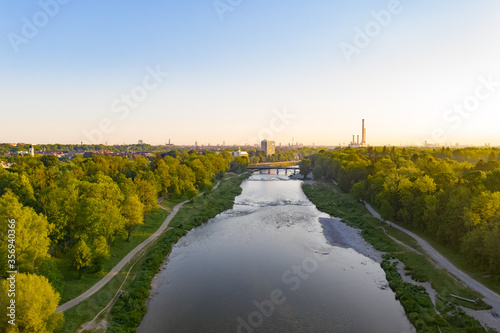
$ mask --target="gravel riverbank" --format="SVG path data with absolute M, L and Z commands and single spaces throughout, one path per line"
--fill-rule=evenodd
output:
M 337 218 L 319 218 L 324 231 L 324 234 L 330 244 L 344 248 L 351 248 L 379 263 L 382 263 L 382 253 L 374 249 L 372 245 L 367 243 L 360 234 L 361 230 L 349 226 L 342 222 Z

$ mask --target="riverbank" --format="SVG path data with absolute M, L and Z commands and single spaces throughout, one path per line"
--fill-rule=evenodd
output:
M 340 219 L 334 218 L 320 218 L 319 220 L 322 225 L 326 239 L 332 245 L 344 248 L 351 248 L 376 262 L 381 263 L 383 259 L 382 257 L 383 253 L 375 250 L 373 246 L 365 241 L 365 240 L 361 235 L 361 230 L 351 227 L 340 221 Z
M 466 298 L 477 299 L 480 295 L 458 283 L 456 279 L 443 270 L 439 269 L 418 251 L 418 247 L 412 238 L 372 217 L 365 207 L 349 194 L 343 193 L 331 182 L 321 182 L 313 184 L 304 184 L 303 189 L 309 200 L 313 202 L 319 210 L 336 217 L 347 225 L 362 230 L 358 233 L 379 252 L 384 253 L 381 265 L 385 272 L 390 286 L 403 306 L 409 320 L 419 332 L 434 331 L 463 331 L 486 332 L 494 332 L 494 330 L 482 327 L 481 323 L 465 313 L 460 307 L 467 307 L 473 310 L 483 310 L 489 307 L 484 304 L 473 304 L 455 299 L 449 294 L 461 295 Z M 433 300 L 423 286 L 418 286 L 408 281 L 409 276 L 420 283 L 429 282 L 435 293 Z M 360 245 L 359 241 L 352 241 L 352 231 L 348 231 L 346 238 L 341 241 L 346 245 L 352 242 L 355 249 Z M 329 233 L 340 238 L 343 234 L 338 224 L 333 224 L 335 231 Z M 486 327 L 488 322 L 481 322 Z M 402 269 L 399 262 L 403 263 Z
M 324 237 L 317 219 L 328 216 L 320 211 L 305 198 L 300 181 L 289 181 L 288 176 L 281 174 L 265 174 L 255 173 L 242 186 L 243 190 L 233 208 L 224 212 L 205 224 L 192 230 L 173 247 L 166 267 L 157 278 L 157 287 L 148 303 L 146 315 L 138 328 L 138 332 L 176 331 L 217 333 L 222 332 L 327 332 L 341 330 L 356 332 L 412 332 L 412 327 L 406 317 L 403 309 L 385 282 L 384 274 L 378 264 L 350 249 L 332 248 Z M 260 312 L 257 302 L 268 305 L 278 291 L 283 294 L 282 301 L 273 306 L 272 314 Z M 258 325 L 253 319 L 257 312 L 263 316 Z M 386 321 L 391 321 L 391 328 L 387 330 Z
M 148 214 L 147 215 L 144 224 L 137 227 L 133 232 L 129 242 L 120 239 L 115 241 L 110 250 L 111 258 L 105 265 L 103 272 L 85 275 L 80 279 L 74 276 L 75 272 L 69 268 L 63 267 L 62 271 L 67 273 L 70 277 L 65 280 L 65 291 L 61 298 L 61 304 L 56 311 L 64 311 L 64 323 L 62 327 L 55 331 L 59 333 L 72 332 L 76 332 L 80 326 L 90 320 L 110 302 L 116 292 L 125 280 L 127 272 L 140 254 L 138 254 L 119 270 L 115 268 L 127 255 L 148 238 L 155 234 L 168 216 L 169 213 L 160 208 Z M 111 273 L 109 281 L 90 296 L 88 291 L 112 271 L 113 269 L 115 273 Z M 87 296 L 74 307 L 61 308 L 61 306 L 68 302 L 84 294 Z
M 146 311 L 146 302 L 150 295 L 152 287 L 152 281 L 157 272 L 164 266 L 166 258 L 170 252 L 174 244 L 191 229 L 204 223 L 211 218 L 233 206 L 235 197 L 241 193 L 241 183 L 251 175 L 247 173 L 236 177 L 229 178 L 220 184 L 218 188 L 197 197 L 180 209 L 170 223 L 170 227 L 147 252 L 142 260 L 131 284 L 127 289 L 117 300 L 111 309 L 108 332 L 120 332 L 133 330 L 138 327 Z
M 443 268 L 452 275 L 460 279 L 464 284 L 482 295 L 485 302 L 494 307 L 485 311 L 476 311 L 462 307 L 465 312 L 478 320 L 485 325 L 500 330 L 500 319 L 498 315 L 500 311 L 500 296 L 471 277 L 455 266 L 446 258 L 422 238 L 418 235 L 400 226 L 389 221 L 385 221 L 369 204 L 365 202 L 366 207 L 374 217 L 375 217 L 412 237 L 417 242 L 422 254 L 434 261 L 439 267 Z M 429 292 L 428 288 L 425 289 Z
M 61 291 L 61 301 L 57 311 L 64 311 L 68 308 L 61 308 L 61 306 L 83 294 L 107 275 L 111 272 L 114 276 L 118 272 L 115 268 L 124 257 L 148 238 L 152 236 L 157 231 L 168 216 L 169 213 L 159 208 L 146 214 L 144 224 L 138 226 L 133 230 L 129 241 L 122 239 L 116 239 L 110 247 L 110 258 L 105 264 L 102 272 L 91 274 L 85 274 L 80 278 L 71 264 L 70 259 L 68 254 L 62 254 L 54 259 L 63 276 L 63 287 Z
M 113 303 L 113 298 L 116 296 L 117 290 L 121 289 L 126 294 L 135 280 L 145 260 L 151 252 L 159 242 L 158 238 L 149 244 L 136 254 L 120 271 L 115 274 L 111 280 L 98 291 L 72 308 L 64 312 L 65 316 L 64 326 L 56 332 L 77 332 L 81 324 L 93 322 L 93 325 L 88 325 L 85 327 L 90 327 L 97 328 L 101 322 L 107 322 L 110 308 L 101 313 L 105 307 L 110 307 Z M 141 241 L 154 234 L 159 234 L 158 227 L 164 222 L 165 218 L 169 213 L 163 209 L 157 209 L 166 216 L 154 225 L 140 226 L 135 232 L 140 232 L 140 236 L 144 238 Z M 185 233 L 177 231 L 173 233 L 170 224 L 167 229 L 160 238 L 168 233 L 169 237 L 163 238 L 165 243 L 174 242 Z M 178 199 L 171 202 L 163 201 L 162 204 L 167 204 L 167 208 L 174 208 L 177 204 L 181 203 L 182 199 Z M 235 176 L 227 176 L 222 182 L 223 185 Z M 217 189 L 209 190 L 209 194 L 215 193 L 219 193 Z M 113 259 L 117 262 L 128 253 L 124 253 L 121 257 Z M 96 329 L 91 329 L 90 332 L 100 332 Z M 169 217 L 175 215 L 171 213 Z

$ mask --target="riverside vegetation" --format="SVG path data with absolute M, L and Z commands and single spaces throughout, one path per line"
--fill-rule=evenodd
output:
M 230 152 L 207 152 L 201 156 L 196 151 L 184 152 L 171 151 L 164 156 L 140 157 L 134 159 L 126 157 L 96 156 L 87 159 L 77 155 L 69 161 L 62 161 L 53 155 L 16 157 L 9 160 L 13 164 L 10 169 L 0 168 L 0 220 L 16 219 L 16 267 L 19 271 L 17 289 L 19 296 L 28 294 L 29 286 L 22 282 L 28 280 L 40 287 L 40 297 L 20 305 L 15 327 L 0 327 L 10 332 L 31 331 L 52 331 L 63 325 L 63 314 L 55 312 L 57 305 L 78 295 L 99 280 L 136 245 L 156 230 L 168 214 L 157 207 L 157 196 L 165 196 L 173 200 L 193 197 L 201 191 L 210 190 L 215 179 L 220 179 L 226 171 L 242 170 L 249 160 L 244 158 L 234 160 Z M 1 252 L 7 257 L 7 224 L 1 224 L 0 233 Z M 5 285 L 8 268 L 5 263 L 0 266 L 0 275 Z M 0 305 L 9 302 L 7 295 L 3 291 L 0 295 Z M 2 306 L 3 313 L 7 306 Z
M 135 332 L 146 311 L 146 301 L 150 294 L 151 282 L 153 277 L 157 272 L 175 243 L 191 229 L 202 224 L 222 212 L 232 208 L 236 196 L 240 194 L 242 190 L 240 186 L 243 181 L 250 176 L 249 172 L 240 176 L 231 178 L 221 183 L 218 188 L 195 198 L 180 209 L 170 224 L 171 229 L 164 233 L 147 253 L 142 261 L 134 277 L 134 281 L 118 299 L 111 311 L 111 319 L 108 332 Z
M 383 218 L 396 221 L 406 227 L 421 233 L 466 259 L 474 271 L 480 270 L 482 274 L 490 277 L 480 280 L 495 291 L 500 291 L 500 200 L 500 150 L 491 148 L 443 149 L 391 148 L 371 148 L 365 149 L 347 149 L 331 152 L 324 152 L 311 157 L 315 179 L 335 179 L 343 192 L 352 192 L 357 198 L 367 201 L 378 209 Z
M 480 309 L 488 308 L 487 304 L 477 305 L 471 305 L 466 302 L 454 299 L 449 294 L 451 293 L 474 299 L 479 296 L 473 291 L 463 286 L 445 272 L 437 268 L 422 255 L 408 251 L 406 247 L 394 242 L 387 234 L 411 246 L 416 246 L 396 229 L 387 227 L 379 220 L 371 216 L 364 206 L 360 203 L 350 194 L 342 193 L 332 184 L 323 183 L 316 185 L 303 185 L 304 192 L 319 210 L 340 218 L 348 225 L 362 230 L 361 234 L 366 241 L 374 246 L 376 250 L 386 253 L 381 265 L 384 270 L 391 289 L 396 292 L 396 297 L 401 303 L 411 323 L 421 332 L 451 332 L 463 331 L 472 332 L 486 332 L 479 322 L 464 313 L 457 305 Z M 405 269 L 412 278 L 420 282 L 429 281 L 438 294 L 435 308 L 424 288 L 403 281 L 395 266 L 388 260 L 396 258 L 405 264 Z
M 386 272 L 389 283 L 404 307 L 409 319 L 419 331 L 426 332 L 485 331 L 476 320 L 466 315 L 457 305 L 479 309 L 487 309 L 488 305 L 481 303 L 477 305 L 451 298 L 451 293 L 475 300 L 479 295 L 458 283 L 445 272 L 437 268 L 422 255 L 409 250 L 393 241 L 389 235 L 418 250 L 415 241 L 408 236 L 372 217 L 358 199 L 366 200 L 379 209 L 384 218 L 394 220 L 408 228 L 430 237 L 466 270 L 472 271 L 478 267 L 483 271 L 473 275 L 498 292 L 498 253 L 495 242 L 476 243 L 492 237 L 487 233 L 495 233 L 499 226 L 500 209 L 496 202 L 498 191 L 496 179 L 500 173 L 497 151 L 492 149 L 464 149 L 452 151 L 448 149 L 379 149 L 371 148 L 366 150 L 348 149 L 332 152 L 322 152 L 310 157 L 315 179 L 325 179 L 324 183 L 315 186 L 303 185 L 304 192 L 319 209 L 333 216 L 340 217 L 349 225 L 362 229 L 362 236 L 378 250 L 386 253 L 382 267 Z M 394 258 L 404 263 L 406 272 L 419 282 L 429 281 L 438 295 L 434 305 L 424 289 L 403 281 L 394 264 Z M 479 246 L 470 254 L 472 244 Z M 335 186 L 330 180 L 337 180 L 339 187 Z

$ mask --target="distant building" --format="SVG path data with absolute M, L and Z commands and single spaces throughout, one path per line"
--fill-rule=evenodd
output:
M 0 163 L 3 169 L 4 168 L 10 168 L 12 164 L 2 161 L 0 161 Z
M 243 156 L 247 156 L 247 157 L 249 156 L 248 153 L 249 152 L 243 151 L 242 152 L 240 148 L 238 151 L 232 152 L 232 155 L 235 157 Z
M 34 154 L 34 147 L 31 145 L 30 144 L 29 150 L 29 154 L 32 156 L 34 156 L 35 152 Z
M 138 140 L 138 144 L 141 145 L 143 144 L 143 140 Z
M 439 147 L 439 144 L 437 143 L 429 143 L 426 139 L 424 142 L 424 147 L 428 148 L 431 147 Z
M 261 150 L 265 151 L 267 156 L 275 154 L 275 141 L 262 140 L 261 143 Z

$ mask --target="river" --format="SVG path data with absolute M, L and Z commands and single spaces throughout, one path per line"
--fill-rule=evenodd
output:
M 255 174 L 242 183 L 243 192 L 235 199 L 234 207 L 192 230 L 175 245 L 163 270 L 155 277 L 152 297 L 147 304 L 147 313 L 138 329 L 140 333 L 153 332 L 385 332 L 414 332 L 394 294 L 388 287 L 384 272 L 376 262 L 351 249 L 330 245 L 325 237 L 319 218 L 329 216 L 317 210 L 301 190 L 301 181 L 291 180 L 282 174 Z

